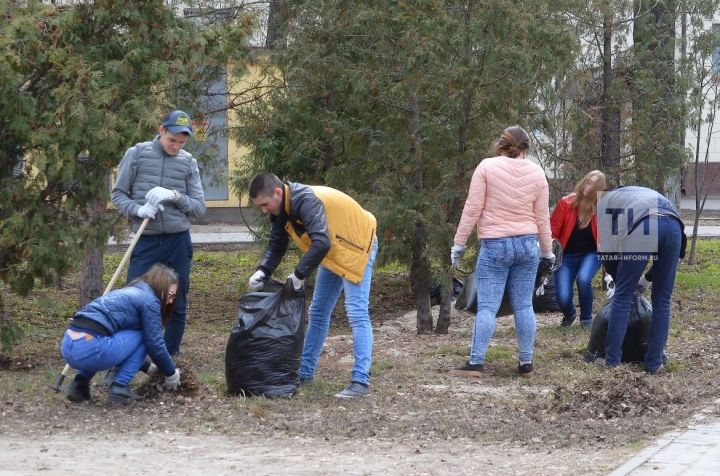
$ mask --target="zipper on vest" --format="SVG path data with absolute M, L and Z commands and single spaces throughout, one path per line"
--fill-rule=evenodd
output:
M 166 153 L 163 148 L 162 157 L 161 171 L 160 182 L 160 186 L 164 188 L 164 171 L 167 154 Z M 163 212 L 158 211 L 158 212 L 160 220 L 161 230 L 162 234 L 165 234 Z
M 352 242 L 341 236 L 336 234 L 335 237 L 338 241 L 342 242 L 357 249 L 360 251 L 364 251 L 363 247 L 360 246 Z

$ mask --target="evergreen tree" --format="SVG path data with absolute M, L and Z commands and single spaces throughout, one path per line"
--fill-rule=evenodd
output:
M 202 28 L 181 18 L 162 1 L 132 2 L 102 0 L 57 6 L 38 1 L 22 2 L 0 0 L 0 51 L 0 95 L 4 98 L 0 105 L 0 280 L 16 293 L 27 294 L 38 279 L 45 284 L 82 259 L 86 248 L 105 243 L 117 223 L 92 210 L 87 204 L 106 203 L 109 196 L 107 174 L 131 144 L 144 139 L 156 129 L 160 113 L 197 95 L 204 78 L 215 77 L 228 60 L 246 51 L 249 22 L 243 18 L 238 21 L 240 28 Z M 19 333 L 4 308 L 0 294 L 0 338 L 7 349 Z
M 481 159 L 491 154 L 490 144 L 506 126 L 516 123 L 533 128 L 537 89 L 568 65 L 574 44 L 566 28 L 567 23 L 547 1 L 514 2 L 442 1 L 356 3 L 336 0 L 314 0 L 287 7 L 287 47 L 272 50 L 263 78 L 267 91 L 263 100 L 239 111 L 242 125 L 236 132 L 241 141 L 251 144 L 253 160 L 245 176 L 265 168 L 286 179 L 326 184 L 346 190 L 371 207 L 380 222 L 381 259 L 408 263 L 418 312 L 418 333 L 433 331 L 428 293 L 434 278 L 448 284 L 449 248 L 473 169 Z M 447 332 L 449 301 L 443 309 L 441 332 Z M 244 179 L 238 178 L 238 188 L 242 189 Z

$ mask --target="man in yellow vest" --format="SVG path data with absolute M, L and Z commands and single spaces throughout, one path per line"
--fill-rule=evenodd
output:
M 248 284 L 252 290 L 259 290 L 278 265 L 286 252 L 290 237 L 305 254 L 289 277 L 296 289 L 302 288 L 304 281 L 314 270 L 318 269 L 312 301 L 308 310 L 309 321 L 299 373 L 301 383 L 313 379 L 324 341 L 328 333 L 331 315 L 340 293 L 344 291 L 346 312 L 352 330 L 354 362 L 350 385 L 335 396 L 341 398 L 355 398 L 369 395 L 369 377 L 372 358 L 373 336 L 369 313 L 369 295 L 374 262 L 378 247 L 376 235 L 376 218 L 349 196 L 330 187 L 314 186 L 282 181 L 272 173 L 263 172 L 255 176 L 250 184 L 249 193 L 252 203 L 265 214 L 270 214 L 271 228 L 269 244 Z

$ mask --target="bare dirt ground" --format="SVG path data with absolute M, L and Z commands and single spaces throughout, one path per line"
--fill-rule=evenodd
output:
M 148 393 L 148 399 L 129 408 L 107 407 L 104 389 L 93 388 L 93 402 L 78 405 L 47 389 L 63 365 L 57 349 L 71 304 L 63 304 L 66 290 L 46 290 L 13 304 L 32 325 L 21 345 L 10 355 L 0 356 L 0 474 L 237 474 L 504 474 L 608 474 L 665 431 L 686 426 L 695 414 L 719 396 L 720 323 L 717 318 L 718 292 L 690 283 L 678 286 L 668 351 L 671 361 L 667 373 L 647 377 L 639 365 L 626 365 L 615 371 L 605 371 L 581 361 L 589 335 L 577 326 L 561 330 L 557 313 L 539 314 L 533 379 L 523 379 L 517 374 L 516 345 L 512 317 L 499 318 L 487 360 L 487 373 L 480 379 L 465 379 L 447 372 L 467 359 L 473 315 L 455 310 L 449 335 L 417 335 L 415 318 L 402 273 L 375 280 L 372 307 L 375 341 L 371 397 L 355 401 L 338 400 L 333 395 L 347 384 L 351 366 L 351 339 L 341 307 L 334 319 L 315 380 L 290 399 L 245 398 L 226 395 L 224 365 L 225 348 L 236 310 L 238 287 L 224 255 L 196 254 L 189 324 L 183 345 L 183 386 L 180 394 Z M 70 277 L 65 289 L 77 288 Z M 51 309 L 38 313 L 39 302 Z M 597 307 L 605 302 L 599 289 Z M 720 416 L 716 406 L 708 417 Z M 145 376 L 135 384 L 140 392 Z
M 128 469 L 137 474 L 250 474 L 465 474 L 480 472 L 487 474 L 606 474 L 637 451 L 636 445 L 607 445 L 599 434 L 581 436 L 587 444 L 563 443 L 563 438 L 577 439 L 579 435 L 566 435 L 560 418 L 544 416 L 547 410 L 536 404 L 550 397 L 554 390 L 544 386 L 541 377 L 527 382 L 501 367 L 488 382 L 447 375 L 445 365 L 436 361 L 418 375 L 415 382 L 391 378 L 392 369 L 387 368 L 385 382 L 374 385 L 372 397 L 357 401 L 337 400 L 331 396 L 343 383 L 331 384 L 332 377 L 302 388 L 293 400 L 229 398 L 206 387 L 190 391 L 184 376 L 185 391 L 177 395 L 149 393 L 149 400 L 128 408 L 112 408 L 105 405 L 101 387 L 92 389 L 97 398 L 89 404 L 75 405 L 40 386 L 29 401 L 5 393 L 0 424 L 0 474 L 127 474 Z M 410 312 L 376 329 L 376 361 L 414 358 L 447 345 L 451 337 L 412 336 L 416 318 Z M 352 366 L 348 354 L 351 336 L 340 333 L 330 336 L 321 366 L 345 373 Z M 526 400 L 515 415 L 498 416 L 498 402 L 514 399 Z M 517 434 L 507 441 L 508 425 L 521 415 L 527 422 L 509 431 Z M 414 405 L 419 399 L 437 403 L 435 409 L 419 415 L 424 405 Z M 465 333 L 471 316 L 459 313 L 464 329 L 457 328 L 456 333 Z M 147 394 L 146 379 L 137 390 Z M 493 424 L 481 415 L 493 415 Z

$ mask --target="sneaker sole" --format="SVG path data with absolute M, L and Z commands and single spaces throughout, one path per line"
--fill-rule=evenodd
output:
M 449 372 L 454 375 L 458 376 L 476 378 L 480 378 L 482 377 L 482 373 L 481 371 L 471 370 L 467 370 L 451 369 Z
M 349 399 L 360 398 L 369 397 L 370 395 L 371 394 L 357 395 L 349 395 L 335 394 L 334 396 L 337 398 Z

